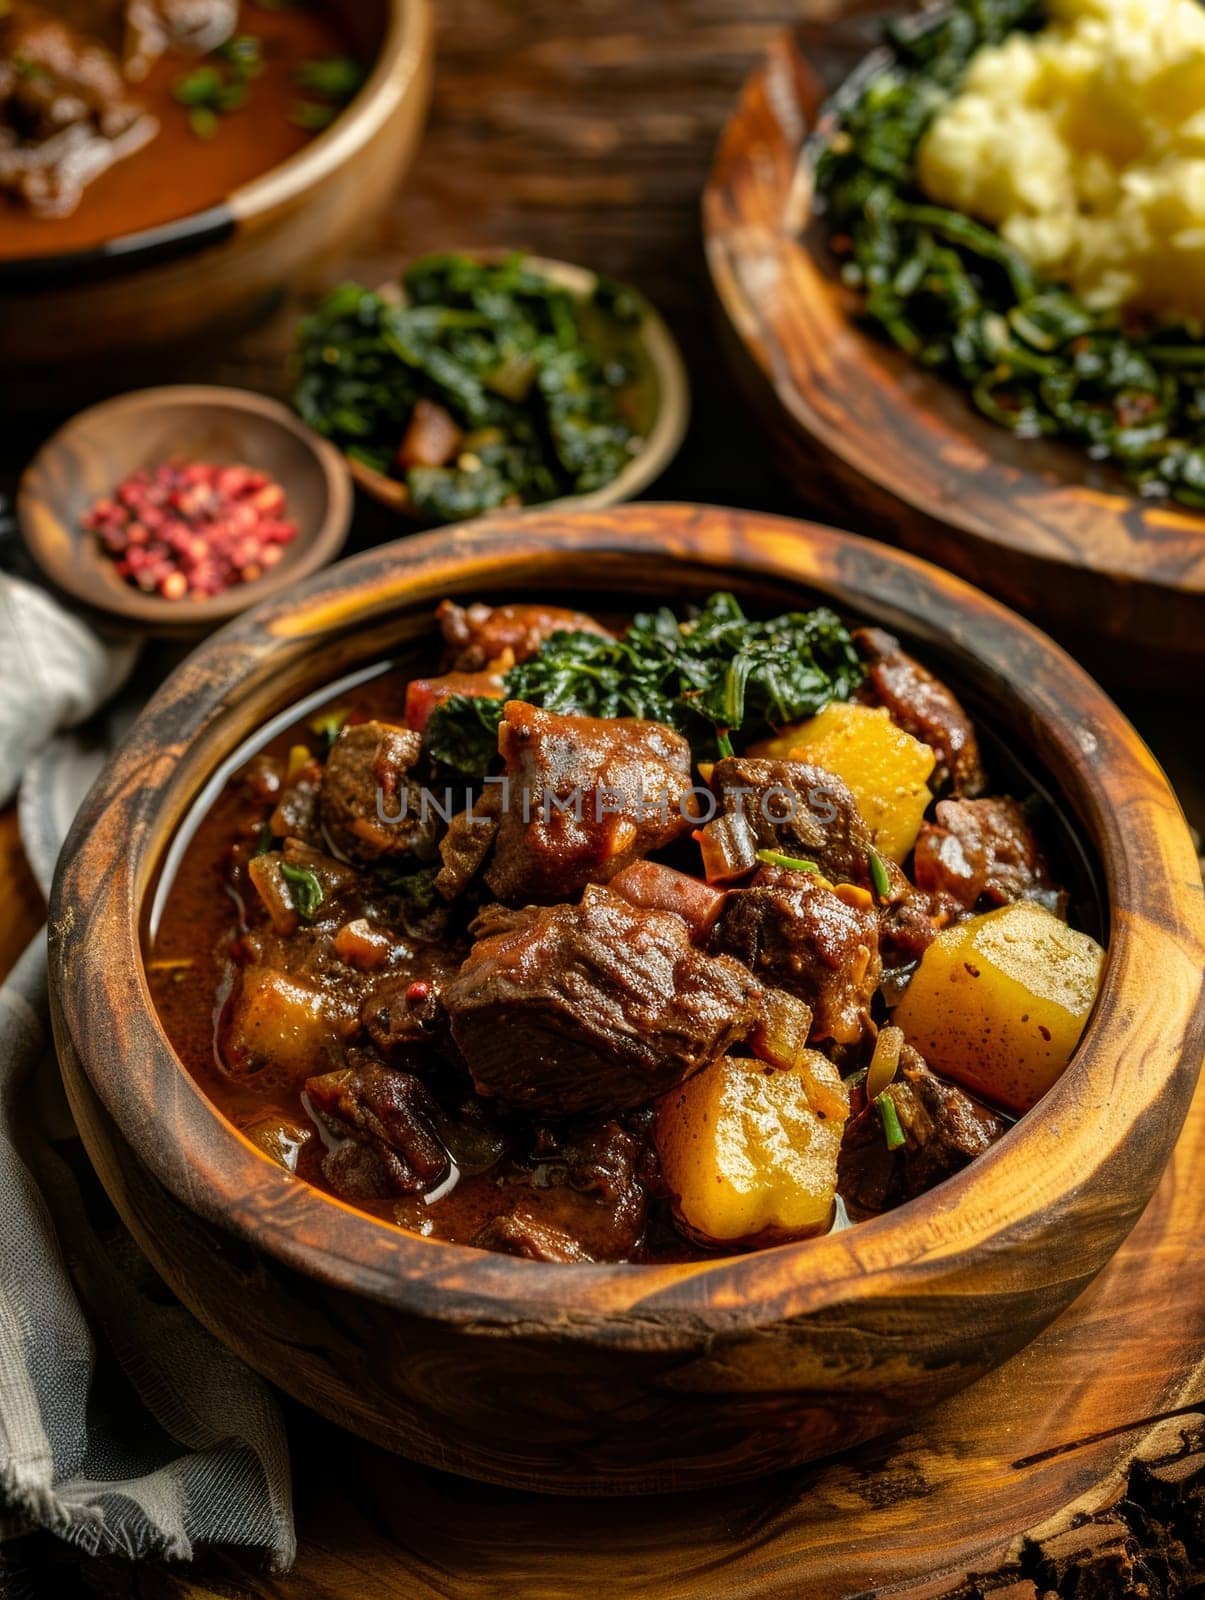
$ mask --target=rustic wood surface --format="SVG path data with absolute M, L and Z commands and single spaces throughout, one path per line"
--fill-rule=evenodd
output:
M 406 1466 L 291 1407 L 301 1558 L 290 1580 L 273 1580 L 237 1558 L 210 1558 L 190 1572 L 131 1571 L 119 1564 L 81 1563 L 50 1539 L 27 1540 L 4 1556 L 13 1594 L 273 1597 L 282 1600 L 382 1600 L 386 1597 L 572 1596 L 589 1590 L 665 1597 L 852 1595 L 881 1585 L 897 1595 L 1032 1600 L 1038 1595 L 1185 1594 L 1202 1575 L 1205 1375 L 1198 1246 L 1205 1103 L 1199 1095 L 1173 1166 L 1135 1233 L 1090 1291 L 1028 1350 L 935 1414 L 923 1432 L 819 1469 L 726 1493 L 633 1504 L 554 1503 L 474 1485 Z M 421 159 L 387 222 L 344 271 L 377 283 L 418 250 L 459 245 L 516 245 L 583 260 L 638 283 L 662 309 L 684 348 L 696 392 L 691 436 L 657 493 L 798 512 L 813 503 L 777 477 L 762 433 L 735 401 L 713 336 L 698 225 L 698 199 L 718 134 L 745 77 L 781 28 L 805 14 L 818 25 L 842 12 L 842 0 L 663 0 L 654 6 L 630 0 L 437 0 L 439 59 L 434 114 Z M 1125 699 L 1201 826 L 1205 819 L 1205 782 L 1198 752 L 1202 710 L 1182 694 Z M 186 375 L 284 393 L 283 361 L 296 308 Z M 40 914 L 37 891 L 19 855 L 12 813 L 0 818 L 0 880 L 5 892 L 0 961 L 16 955 Z M 41 437 L 41 425 L 10 428 L 1 450 L 6 487 Z M 352 546 L 392 536 L 392 518 L 364 506 Z M 971 1564 L 963 1559 L 968 1535 L 979 1535 L 983 1553 Z M 936 1574 L 929 1583 L 892 1581 L 922 1570 Z M 969 1566 L 992 1577 L 964 1584 Z M 809 1556 L 828 1572 L 811 1582 Z
M 1119 475 L 1061 441 L 1019 440 L 980 414 L 953 382 L 922 369 L 857 320 L 860 298 L 842 283 L 822 218 L 815 217 L 805 142 L 820 125 L 825 97 L 865 57 L 868 30 L 901 0 L 850 0 L 841 19 L 822 27 L 809 20 L 777 38 L 766 61 L 751 74 L 722 136 L 703 202 L 706 248 L 742 387 L 774 436 L 784 468 L 807 491 L 823 483 L 838 511 L 857 505 L 867 522 L 906 547 L 945 565 L 1089 648 L 1103 639 L 1118 673 L 1124 663 L 1135 676 L 1185 669 L 1205 676 L 1205 517 L 1171 503 L 1146 501 L 1128 491 Z

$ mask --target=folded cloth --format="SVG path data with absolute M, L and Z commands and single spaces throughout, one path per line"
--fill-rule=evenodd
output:
M 45 934 L 32 943 L 0 992 L 0 1353 L 0 1537 L 45 1528 L 88 1551 L 187 1559 L 200 1542 L 260 1549 L 278 1570 L 290 1565 L 295 1551 L 287 1442 L 271 1390 L 200 1326 L 159 1281 L 114 1213 L 87 1162 L 62 1091 L 47 1021 Z M 32 751 L 39 730 L 12 714 L 6 701 L 41 695 L 44 740 L 55 720 L 70 720 L 121 680 L 122 670 L 110 651 L 45 596 L 0 574 L 0 787 L 13 767 L 10 739 Z M 35 764 L 71 788 L 91 777 L 87 764 L 49 756 Z M 12 653 L 48 642 L 53 666 L 42 673 Z M 69 819 L 83 794 L 75 791 L 40 810 Z
M 0 571 L 0 705 L 0 806 L 8 803 L 30 758 L 61 728 L 78 725 L 120 689 L 130 673 L 139 653 L 138 641 L 128 638 L 107 642 L 38 587 Z

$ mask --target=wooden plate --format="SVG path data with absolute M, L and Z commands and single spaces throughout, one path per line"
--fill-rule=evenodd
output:
M 1162 678 L 1178 668 L 1205 673 L 1205 517 L 1168 503 L 1140 500 L 1077 449 L 1046 441 L 1021 441 L 980 415 L 956 385 L 920 369 L 855 321 L 858 297 L 839 283 L 822 220 L 813 215 L 811 173 L 804 145 L 822 118 L 826 89 L 807 61 L 819 27 L 825 29 L 825 57 L 852 71 L 878 37 L 878 20 L 905 7 L 852 0 L 831 23 L 804 25 L 781 38 L 748 82 L 721 139 L 703 203 L 706 255 L 732 339 L 734 363 L 802 496 L 848 522 L 855 507 L 877 531 L 994 592 L 1106 666 L 1111 678 Z

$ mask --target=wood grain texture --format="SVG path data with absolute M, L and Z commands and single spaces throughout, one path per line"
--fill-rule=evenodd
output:
M 1205 920 L 1194 851 L 1170 790 L 1139 738 L 1093 683 L 1038 632 L 960 583 L 887 548 L 802 523 L 691 506 L 630 506 L 607 512 L 494 517 L 383 549 L 309 580 L 295 595 L 267 602 L 208 642 L 164 685 L 85 804 L 64 853 L 51 910 L 51 968 L 56 1037 L 77 1122 L 108 1190 L 153 1262 L 190 1307 L 255 1367 L 327 1415 L 419 1460 L 490 1480 L 561 1493 L 651 1492 L 736 1480 L 799 1463 L 899 1426 L 1013 1354 L 1082 1292 L 1120 1244 L 1153 1191 L 1184 1116 L 1205 1048 Z M 288 1176 L 224 1123 L 178 1066 L 150 1004 L 138 951 L 147 893 L 169 838 L 216 764 L 267 717 L 331 677 L 426 637 L 439 598 L 528 594 L 700 596 L 718 586 L 776 607 L 818 595 L 900 632 L 987 707 L 986 717 L 1050 776 L 1104 870 L 1111 937 L 1101 996 L 1072 1068 L 1041 1105 L 974 1166 L 901 1211 L 804 1244 L 706 1263 L 561 1269 L 415 1237 L 362 1215 Z
M 272 593 L 288 587 L 336 558 L 346 537 L 354 506 L 350 476 L 340 452 L 308 430 L 287 407 L 261 394 L 213 386 L 175 385 L 122 395 L 81 412 L 47 441 L 22 476 L 17 507 L 22 536 L 43 577 L 67 597 L 110 620 L 168 633 L 211 628 Z M 81 520 L 98 499 L 109 496 L 133 472 L 154 469 L 173 459 L 248 465 L 268 473 L 286 491 L 287 513 L 297 524 L 297 535 L 284 549 L 281 561 L 261 578 L 200 600 L 169 601 L 128 584 Z
M 159 258 L 153 246 L 114 253 L 102 268 L 54 267 L 0 294 L 0 413 L 61 406 L 69 395 L 77 401 L 174 374 L 186 341 L 202 341 L 203 352 L 230 338 L 230 329 L 261 313 L 289 285 L 302 286 L 326 270 L 355 236 L 378 221 L 417 146 L 429 102 L 432 62 L 432 24 L 428 0 L 375 0 L 341 6 L 353 35 L 377 58 L 369 80 L 353 108 L 291 159 L 227 198 L 227 223 L 201 238 L 201 247 Z
M 747 394 L 770 429 L 785 469 L 812 493 L 821 477 L 847 513 L 851 502 L 876 531 L 984 586 L 1014 606 L 1082 642 L 1115 644 L 1113 676 L 1205 670 L 1205 517 L 1171 504 L 1141 500 L 1082 452 L 1052 441 L 1021 441 L 979 414 L 955 384 L 922 370 L 858 322 L 859 298 L 843 286 L 812 204 L 811 169 L 803 145 L 820 122 L 824 96 L 863 55 L 875 22 L 898 7 L 879 0 L 855 0 L 822 33 L 807 23 L 781 36 L 749 80 L 722 135 L 702 206 L 711 275 L 729 324 L 729 346 Z

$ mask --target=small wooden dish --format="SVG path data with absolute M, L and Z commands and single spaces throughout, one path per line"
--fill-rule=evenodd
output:
M 707 507 L 637 504 L 605 511 L 493 516 L 377 549 L 261 606 L 204 643 L 159 691 L 87 798 L 61 856 L 50 912 L 51 993 L 56 1041 L 77 1124 L 109 1195 L 159 1271 L 188 1306 L 256 1369 L 338 1423 L 430 1465 L 516 1486 L 563 1493 L 627 1493 L 696 1487 L 782 1469 L 898 1427 L 1003 1361 L 1061 1312 L 1103 1267 L 1145 1208 L 1183 1123 L 1205 1050 L 1205 911 L 1196 853 L 1170 787 L 1133 729 L 1090 678 L 1040 632 L 956 579 L 889 548 L 811 524 Z M 651 597 L 680 605 L 722 587 L 773 610 L 822 598 L 898 632 L 975 705 L 982 722 L 1044 780 L 1100 868 L 1108 930 L 1103 990 L 1072 1065 L 1048 1096 L 974 1165 L 901 1210 L 809 1242 L 689 1264 L 556 1266 L 497 1255 L 408 1233 L 356 1211 L 286 1173 L 223 1119 L 178 1062 L 154 1010 L 143 966 L 149 910 L 173 837 L 220 765 L 271 718 L 330 681 L 384 658 L 430 660 L 439 599 L 544 597 L 625 609 Z
M 44 574 L 59 590 L 109 617 L 153 631 L 174 633 L 208 628 L 287 588 L 331 561 L 341 549 L 350 524 L 353 499 L 349 475 L 340 453 L 305 427 L 284 405 L 255 393 L 222 387 L 178 386 L 137 391 L 94 406 L 73 418 L 43 446 L 21 479 L 16 508 L 25 543 Z M 81 520 L 98 498 L 108 496 L 130 473 L 174 459 L 194 459 L 251 466 L 269 472 L 285 490 L 289 514 L 299 528 L 279 563 L 255 581 L 238 585 L 207 599 L 174 601 L 143 592 L 126 582 Z
M 538 509 L 561 508 L 587 509 L 600 508 L 635 498 L 661 474 L 679 450 L 689 421 L 690 396 L 688 375 L 676 341 L 659 313 L 635 289 L 625 286 L 642 308 L 643 319 L 632 345 L 638 369 L 627 392 L 631 399 L 634 424 L 645 442 L 626 468 L 607 485 L 590 493 L 543 503 Z M 416 522 L 420 522 L 403 483 L 351 458 L 347 459 L 353 478 L 370 496 Z M 576 264 L 530 255 L 525 260 L 533 270 L 581 299 L 590 294 L 597 283 L 597 274 Z M 480 260 L 500 260 L 508 253 L 499 249 L 464 252 Z M 399 284 L 395 282 L 380 286 L 379 294 L 400 299 Z
M 1163 680 L 1180 671 L 1205 673 L 1205 517 L 1170 503 L 1139 499 L 1113 473 L 1068 444 L 1020 440 L 978 413 L 956 384 L 922 370 L 858 322 L 859 298 L 841 284 L 823 218 L 814 217 L 808 140 L 822 123 L 827 90 L 807 61 L 822 25 L 826 58 L 857 68 L 883 17 L 907 8 L 874 0 L 852 0 L 834 18 L 784 34 L 749 80 L 722 136 L 702 205 L 706 248 L 738 375 L 769 431 L 783 465 L 811 504 L 846 522 L 856 513 L 872 530 L 963 575 L 1049 627 L 1113 680 Z

